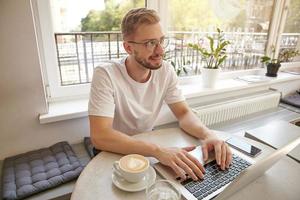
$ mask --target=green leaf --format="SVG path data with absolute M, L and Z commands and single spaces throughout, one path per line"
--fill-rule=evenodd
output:
M 263 56 L 262 58 L 261 56 L 261 62 L 264 63 L 268 64 L 270 62 L 271 58 L 267 56 Z
M 206 36 L 206 37 L 209 41 L 209 46 L 207 49 L 200 46 L 201 45 L 193 44 L 188 44 L 189 47 L 199 52 L 199 53 L 202 57 L 203 60 L 205 60 L 207 69 L 208 68 L 218 68 L 219 65 L 223 63 L 226 58 L 226 46 L 230 44 L 230 41 L 229 41 L 224 38 L 224 34 L 222 33 L 221 29 L 217 28 L 217 34 L 215 37 L 211 36 Z
M 172 65 L 175 71 L 176 71 L 176 66 L 174 62 L 175 61 L 171 61 L 171 65 Z
M 212 56 L 212 54 L 207 52 L 208 51 L 203 51 L 203 53 L 202 53 L 204 57 L 208 57 Z
M 195 48 L 193 47 L 197 44 L 188 43 L 188 47 L 193 48 Z
M 188 73 L 185 67 L 183 67 L 183 71 L 185 72 L 186 75 Z
M 207 36 L 208 40 L 209 38 L 211 52 L 214 52 L 214 40 L 211 36 Z
M 218 66 L 224 62 L 227 57 L 225 54 L 222 58 L 220 58 L 217 64 L 217 66 Z
M 177 76 L 179 76 L 181 72 L 181 69 L 179 67 L 177 71 Z

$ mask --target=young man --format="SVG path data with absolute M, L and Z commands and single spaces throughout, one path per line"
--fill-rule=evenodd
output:
M 214 150 L 217 162 L 223 169 L 228 168 L 232 158 L 230 150 L 226 143 L 215 136 L 214 133 L 204 126 L 193 113 L 189 108 L 178 87 L 178 82 L 177 77 L 172 67 L 167 63 L 163 61 L 164 48 L 168 42 L 163 33 L 159 23 L 160 19 L 154 10 L 143 8 L 130 10 L 123 19 L 122 23 L 123 45 L 129 56 L 119 61 L 110 61 L 100 66 L 95 69 L 90 94 L 89 109 L 90 131 L 92 142 L 97 149 L 124 154 L 136 153 L 141 155 L 155 157 L 163 164 L 172 168 L 178 176 L 185 180 L 187 174 L 195 180 L 199 178 L 203 178 L 204 168 L 195 157 L 187 153 L 196 147 L 176 148 L 165 148 L 152 143 L 137 140 L 129 136 L 139 133 L 152 130 L 156 119 L 163 103 L 165 101 L 178 120 L 180 128 L 189 134 L 202 140 L 202 148 L 205 160 L 208 156 L 208 151 Z

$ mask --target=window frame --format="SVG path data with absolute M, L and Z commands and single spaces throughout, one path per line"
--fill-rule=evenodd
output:
M 90 87 L 90 83 L 76 85 L 62 86 L 60 84 L 58 64 L 56 47 L 55 43 L 55 39 L 52 20 L 50 0 L 33 0 L 33 9 L 36 23 L 36 27 L 38 38 L 39 47 L 41 56 L 40 57 L 42 65 L 42 70 L 44 74 L 44 80 L 46 95 L 49 102 L 53 101 L 64 100 L 70 99 L 77 98 L 87 97 Z
M 287 14 L 288 14 L 288 9 L 290 1 L 291 0 L 277 0 L 279 1 L 274 1 L 273 10 L 271 21 L 271 23 L 269 27 L 268 37 L 266 49 L 266 54 L 269 55 L 271 54 L 273 45 L 275 48 L 275 57 L 277 57 L 279 53 L 280 48 L 281 36 L 283 32 L 285 26 Z
M 51 8 L 50 0 L 32 0 L 32 6 L 35 23 L 37 37 L 40 56 L 45 89 L 48 102 L 88 97 L 90 87 L 90 83 L 66 86 L 60 86 L 59 72 L 56 49 L 53 26 L 52 27 Z M 274 1 L 273 10 L 269 28 L 266 50 L 267 53 L 271 52 L 271 47 L 273 44 L 276 48 L 276 55 L 278 54 L 280 45 L 280 38 L 284 28 L 290 0 L 277 0 L 279 1 Z M 167 31 L 168 19 L 167 13 L 168 5 L 168 0 L 164 1 L 156 0 L 146 0 L 145 3 L 146 7 L 157 11 L 161 19 L 161 23 L 163 31 Z M 190 78 L 184 77 L 185 80 Z

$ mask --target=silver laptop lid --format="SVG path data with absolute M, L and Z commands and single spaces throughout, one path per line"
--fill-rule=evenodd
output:
M 259 161 L 258 161 L 249 167 L 244 170 L 240 175 L 236 177 L 236 179 L 223 190 L 215 199 L 218 200 L 226 199 L 227 198 L 237 191 L 244 187 L 255 180 L 262 175 L 277 162 L 283 157 L 296 147 L 296 146 L 300 144 L 300 137 L 295 140 L 291 142 L 283 147 L 277 150 L 276 151 L 265 158 Z

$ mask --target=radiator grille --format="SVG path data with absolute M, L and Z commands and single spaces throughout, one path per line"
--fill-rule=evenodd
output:
M 242 98 L 238 98 L 231 100 L 223 102 L 217 103 L 201 106 L 194 107 L 193 110 L 195 113 L 206 126 L 211 125 L 229 120 L 234 119 L 241 117 L 258 112 L 273 108 L 278 107 L 279 101 L 281 96 L 279 92 L 268 92 L 270 93 L 249 96 Z

